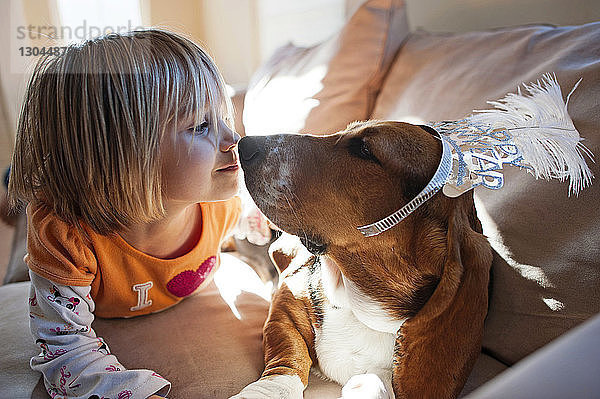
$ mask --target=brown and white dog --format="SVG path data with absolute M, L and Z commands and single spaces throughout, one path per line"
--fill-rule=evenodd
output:
M 257 205 L 270 220 L 283 230 L 298 237 L 310 253 L 305 258 L 297 248 L 291 255 L 297 256 L 285 271 L 279 288 L 274 294 L 264 333 L 265 369 L 260 380 L 249 385 L 236 398 L 301 398 L 311 367 L 344 386 L 342 393 L 345 398 L 452 398 L 459 394 L 480 351 L 484 319 L 487 313 L 489 272 L 493 254 L 476 217 L 471 192 L 452 199 L 438 193 L 396 226 L 377 236 L 365 237 L 356 228 L 381 219 L 397 210 L 417 195 L 433 176 L 440 160 L 442 145 L 432 128 L 397 122 L 370 121 L 350 124 L 346 130 L 329 136 L 285 135 L 244 137 L 238 145 L 247 187 Z

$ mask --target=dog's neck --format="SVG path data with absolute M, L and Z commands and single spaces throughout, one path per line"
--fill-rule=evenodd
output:
M 401 326 L 406 319 L 398 319 L 394 317 L 378 302 L 366 294 L 354 283 L 343 275 L 336 262 L 328 256 L 320 256 L 322 285 L 324 295 L 332 305 L 338 308 L 350 309 L 356 318 L 362 323 L 373 330 L 394 334 L 398 331 Z
M 389 236 L 382 238 L 388 241 L 385 245 L 362 246 L 358 251 L 350 251 L 346 248 L 331 246 L 326 257 L 339 266 L 341 274 L 334 286 L 338 287 L 343 286 L 350 299 L 360 298 L 364 303 L 376 303 L 394 319 L 399 320 L 414 316 L 423 306 L 434 292 L 442 273 L 446 250 L 446 232 L 440 228 L 421 229 L 429 237 L 417 237 L 411 242 L 396 240 Z M 374 237 L 365 239 L 379 239 Z

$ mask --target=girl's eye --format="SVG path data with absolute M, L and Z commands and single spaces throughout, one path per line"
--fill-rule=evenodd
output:
M 199 125 L 194 127 L 195 128 L 189 129 L 191 130 L 195 133 L 199 133 L 200 135 L 204 135 L 208 132 L 209 126 L 209 124 L 206 120 Z

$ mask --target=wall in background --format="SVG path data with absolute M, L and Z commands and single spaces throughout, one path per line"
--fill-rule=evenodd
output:
M 300 46 L 309 46 L 320 42 L 334 33 L 342 27 L 345 21 L 345 0 L 208 0 L 202 2 L 203 10 L 204 32 L 200 40 L 211 52 L 229 84 L 236 88 L 244 88 L 254 72 L 272 53 L 275 49 L 291 41 Z
M 15 27 L 19 25 L 26 25 L 26 16 L 22 4 L 11 1 L 0 1 L 0 54 L 3 54 L 0 58 L 0 171 L 9 164 L 14 137 L 14 132 L 25 86 L 26 76 L 22 71 L 26 70 L 28 61 L 17 55 L 18 45 L 15 41 L 16 33 Z M 48 20 L 48 10 L 43 2 L 36 11 L 32 8 L 31 17 L 41 20 Z M 31 41 L 27 39 L 22 42 L 24 46 L 30 45 Z
M 259 39 L 257 4 L 256 0 L 223 0 L 219 1 L 206 1 L 202 2 L 204 16 L 203 23 L 205 30 L 200 42 L 212 55 L 228 83 L 235 87 L 244 87 L 251 75 L 261 62 Z
M 274 49 L 290 41 L 301 46 L 310 46 L 325 39 L 336 32 L 365 0 L 84 0 L 0 0 L 0 107 L 0 169 L 9 162 L 14 132 L 28 72 L 31 68 L 32 58 L 18 56 L 18 48 L 24 46 L 41 46 L 47 43 L 46 39 L 36 36 L 17 39 L 17 26 L 61 26 L 61 19 L 70 20 L 72 25 L 84 16 L 95 25 L 110 25 L 111 21 L 131 21 L 131 25 L 158 26 L 186 34 L 204 46 L 215 59 L 229 84 L 236 89 L 243 89 L 254 72 L 271 54 Z M 558 25 L 580 24 L 600 20 L 600 0 L 406 0 L 411 29 L 421 28 L 431 31 L 447 31 L 456 32 L 532 23 L 550 23 Z M 61 12 L 60 7 L 80 7 L 84 7 L 83 14 Z M 117 7 L 115 11 L 106 12 L 107 7 Z M 133 12 L 139 15 L 120 15 Z M 101 4 L 103 8 L 95 9 Z

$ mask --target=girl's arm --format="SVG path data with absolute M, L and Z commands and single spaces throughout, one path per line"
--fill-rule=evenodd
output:
M 31 368 L 43 374 L 46 388 L 51 397 L 86 398 L 96 395 L 100 398 L 146 398 L 154 393 L 166 395 L 170 387 L 170 383 L 151 370 L 127 370 L 118 361 L 101 338 L 97 337 L 91 326 L 94 317 L 93 313 L 95 305 L 90 295 L 91 287 L 66 286 L 54 283 L 30 271 L 31 289 L 29 301 L 30 317 L 30 328 L 36 342 L 41 349 L 41 353 L 31 359 Z

